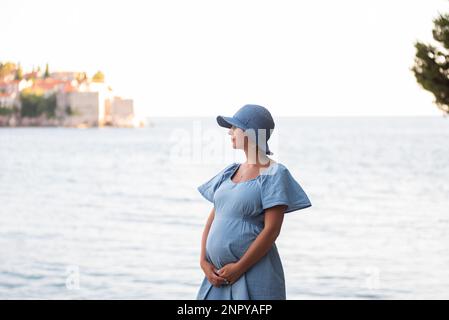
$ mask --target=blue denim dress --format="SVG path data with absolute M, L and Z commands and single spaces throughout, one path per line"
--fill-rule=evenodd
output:
M 310 207 L 311 203 L 300 185 L 292 176 L 288 169 L 280 163 L 274 162 L 257 177 L 237 184 L 230 179 L 239 167 L 240 163 L 233 163 L 227 166 L 208 181 L 198 187 L 198 191 L 209 201 L 213 203 L 215 208 L 215 216 L 206 241 L 206 259 L 218 269 L 231 262 L 236 262 L 242 257 L 264 227 L 264 210 L 280 204 L 287 205 L 286 213 Z M 230 285 L 213 286 L 205 276 L 197 294 L 197 300 L 255 300 L 268 299 L 273 300 L 286 299 L 286 294 L 284 273 L 280 257 L 275 242 L 268 253 L 245 272 L 236 282 Z

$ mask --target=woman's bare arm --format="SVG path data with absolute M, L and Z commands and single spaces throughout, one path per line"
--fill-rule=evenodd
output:
M 287 206 L 281 205 L 267 209 L 265 212 L 264 222 L 265 224 L 264 228 L 242 257 L 238 262 L 239 266 L 246 272 L 249 268 L 264 256 L 270 249 L 277 238 L 280 232 L 283 221 L 284 215 L 284 211 Z
M 204 261 L 206 261 L 206 243 L 210 228 L 212 223 L 214 219 L 215 213 L 215 208 L 213 207 L 206 222 L 206 223 L 202 236 L 201 245 L 200 264 Z

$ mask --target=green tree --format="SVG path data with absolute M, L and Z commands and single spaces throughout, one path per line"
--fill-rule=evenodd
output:
M 426 90 L 431 92 L 434 96 L 437 107 L 447 114 L 449 114 L 449 14 L 441 14 L 433 20 L 434 26 L 432 31 L 433 37 L 436 41 L 436 45 L 422 43 L 418 40 L 415 44 L 416 52 L 414 66 L 411 68 L 415 75 L 417 82 Z
M 18 65 L 18 66 L 16 70 L 15 79 L 18 80 L 22 80 L 23 78 L 23 73 L 22 68 L 19 62 Z
M 104 74 L 100 71 L 98 71 L 93 75 L 92 80 L 94 82 L 104 82 Z
M 44 76 L 44 78 L 46 78 L 50 77 L 49 68 L 49 66 L 47 62 L 45 69 Z
M 48 118 L 52 118 L 55 116 L 56 104 L 56 96 L 57 95 L 53 94 L 47 97 L 38 94 L 22 92 L 20 95 L 21 105 L 20 115 L 23 117 L 38 117 L 44 113 Z
M 12 108 L 4 107 L 0 106 L 0 116 L 5 115 L 10 115 L 10 114 L 14 113 L 14 109 Z

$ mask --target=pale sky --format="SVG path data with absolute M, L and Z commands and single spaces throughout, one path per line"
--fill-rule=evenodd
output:
M 85 71 L 91 76 L 98 69 L 105 73 L 106 78 L 118 95 L 133 98 L 138 113 L 149 116 L 199 116 L 233 115 L 245 103 L 263 104 L 276 116 L 413 115 L 439 115 L 440 111 L 432 104 L 433 96 L 419 87 L 409 68 L 413 65 L 415 40 L 431 40 L 432 21 L 439 12 L 449 12 L 449 0 L 379 0 L 375 1 L 345 0 L 296 1 L 228 0 L 101 1 L 97 0 L 55 1 L 3 0 L 1 5 L 2 17 L 0 21 L 0 60 L 19 62 L 26 69 L 49 62 L 50 70 Z

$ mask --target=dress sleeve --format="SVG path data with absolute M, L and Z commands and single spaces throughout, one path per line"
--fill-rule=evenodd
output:
M 312 205 L 308 197 L 298 182 L 294 178 L 286 167 L 280 168 L 273 174 L 266 175 L 265 179 L 262 182 L 261 189 L 262 205 L 264 210 L 277 205 L 288 205 L 284 213 L 287 213 L 309 207 Z
M 235 163 L 232 164 L 227 166 L 209 180 L 206 182 L 197 187 L 197 189 L 201 194 L 204 198 L 213 203 L 214 201 L 214 196 L 215 192 L 218 188 L 224 179 L 233 167 Z

